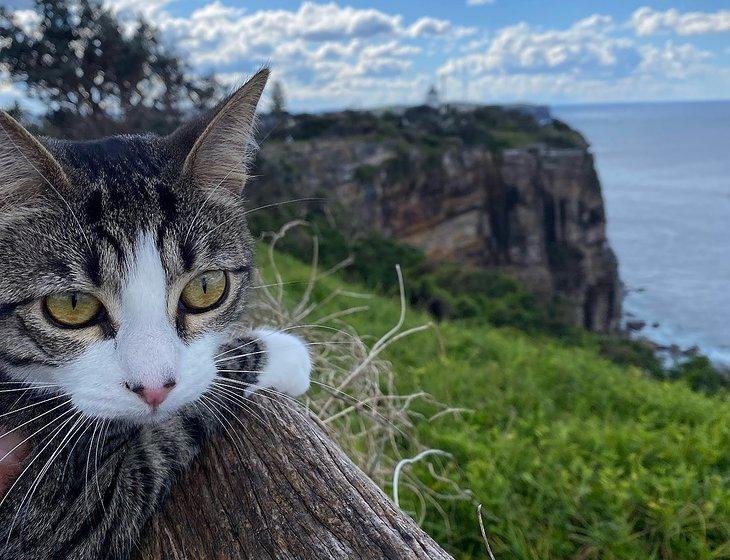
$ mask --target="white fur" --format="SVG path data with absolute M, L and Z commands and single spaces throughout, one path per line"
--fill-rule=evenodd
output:
M 126 381 L 131 385 L 140 383 L 147 386 L 162 386 L 170 377 L 176 381 L 176 370 L 179 362 L 178 357 L 183 345 L 178 336 L 167 311 L 168 294 L 166 276 L 154 238 L 150 234 L 139 237 L 135 249 L 135 260 L 128 273 L 126 283 L 122 291 L 119 330 L 116 336 L 116 344 L 120 364 L 126 373 Z
M 154 239 L 148 235 L 139 237 L 135 247 L 135 257 L 128 271 L 115 317 L 119 329 L 114 339 L 95 342 L 78 358 L 61 367 L 40 366 L 18 369 L 19 377 L 33 381 L 51 382 L 62 387 L 79 410 L 94 418 L 119 419 L 142 423 L 164 420 L 181 407 L 196 400 L 210 388 L 217 374 L 215 359 L 224 337 L 221 333 L 212 332 L 199 337 L 187 345 L 180 339 L 173 325 L 174 318 L 168 313 L 169 294 L 165 272 Z M 310 386 L 311 361 L 306 345 L 296 337 L 285 333 L 264 329 L 255 332 L 254 337 L 260 339 L 266 351 L 265 366 L 255 388 L 273 388 L 293 396 L 302 395 Z M 137 395 L 125 388 L 125 384 L 158 387 L 173 379 L 177 383 L 165 401 L 154 410 Z
M 286 333 L 265 329 L 259 329 L 253 333 L 255 338 L 262 342 L 266 350 L 266 362 L 263 370 L 259 377 L 256 388 L 272 388 L 293 396 L 298 396 L 304 393 L 309 389 L 311 372 L 311 360 L 309 352 L 305 344 L 297 337 Z
M 78 358 L 63 367 L 41 367 L 27 368 L 22 374 L 27 379 L 48 381 L 60 385 L 70 395 L 75 406 L 87 415 L 97 418 L 125 419 L 136 422 L 152 422 L 164 419 L 184 405 L 197 399 L 210 387 L 217 372 L 214 360 L 223 337 L 217 333 L 210 333 L 200 337 L 187 345 L 179 338 L 167 311 L 168 295 L 166 278 L 159 253 L 153 238 L 148 235 L 140 237 L 135 246 L 135 258 L 128 272 L 126 284 L 123 288 L 117 320 L 120 328 L 115 338 L 94 343 Z M 123 385 L 140 384 L 150 387 L 159 387 L 171 379 L 177 383 L 167 398 L 155 411 Z

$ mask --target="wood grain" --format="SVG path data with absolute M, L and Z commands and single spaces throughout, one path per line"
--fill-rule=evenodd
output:
M 164 509 L 147 527 L 137 560 L 221 560 L 242 559 L 259 560 L 412 559 L 435 560 L 451 558 L 405 514 L 356 466 L 344 454 L 306 411 L 286 403 L 253 396 L 258 418 L 252 414 L 242 414 L 241 423 L 233 422 L 226 433 L 211 442 L 174 490 Z

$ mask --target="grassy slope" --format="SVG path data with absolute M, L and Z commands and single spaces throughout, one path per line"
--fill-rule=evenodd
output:
M 603 359 L 591 348 L 567 348 L 548 338 L 529 337 L 515 330 L 446 322 L 435 331 L 423 333 L 397 343 L 386 354 L 396 367 L 400 392 L 424 389 L 443 402 L 472 409 L 472 413 L 420 423 L 417 429 L 423 444 L 451 452 L 455 456 L 449 475 L 474 492 L 475 500 L 484 504 L 487 531 L 498 558 L 678 558 L 695 559 L 730 558 L 730 403 L 726 394 L 710 397 L 689 390 L 684 384 L 652 380 L 635 370 L 622 368 Z M 474 503 L 442 502 L 451 529 L 432 507 L 424 527 L 459 559 L 487 557 L 480 539 Z M 346 318 L 362 334 L 381 335 L 397 321 L 398 302 L 375 296 L 369 303 L 370 310 Z M 282 254 L 278 261 L 287 282 L 307 278 L 308 267 Z M 343 283 L 331 277 L 320 283 L 314 297 L 323 297 Z M 353 304 L 341 298 L 323 306 L 322 315 Z M 410 312 L 407 323 L 413 325 L 428 321 L 424 314 Z M 414 471 L 425 481 L 433 480 L 422 466 Z M 403 495 L 403 507 L 416 507 Z

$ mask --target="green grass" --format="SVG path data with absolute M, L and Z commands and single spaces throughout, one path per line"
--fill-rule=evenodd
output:
M 444 514 L 430 506 L 423 527 L 458 559 L 488 558 L 479 533 L 475 503 L 483 503 L 487 531 L 497 559 L 603 558 L 642 559 L 730 559 L 730 403 L 724 390 L 711 397 L 691 390 L 685 381 L 653 380 L 637 369 L 618 365 L 601 357 L 595 344 L 566 346 L 552 337 L 484 324 L 444 321 L 436 329 L 398 342 L 385 352 L 397 371 L 397 390 L 402 393 L 423 389 L 441 401 L 473 412 L 417 423 L 417 434 L 422 444 L 453 453 L 447 476 L 474 493 L 474 501 L 441 501 Z M 367 301 L 369 310 L 345 318 L 360 333 L 380 335 L 396 322 L 400 307 L 395 299 L 376 296 Z M 286 281 L 304 280 L 309 274 L 308 266 L 282 254 L 277 259 Z M 318 284 L 313 298 L 323 298 L 337 288 L 359 291 L 366 289 L 331 276 Z M 411 471 L 435 490 L 448 490 L 421 465 Z M 320 310 L 323 315 L 361 302 L 340 298 L 324 304 Z M 406 509 L 417 510 L 417 499 L 403 487 L 400 504 Z M 407 325 L 421 324 L 431 319 L 424 312 L 409 311 Z M 292 298 L 302 289 L 302 284 L 290 284 Z

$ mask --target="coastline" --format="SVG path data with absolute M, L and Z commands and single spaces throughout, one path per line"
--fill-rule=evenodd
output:
M 700 354 L 710 359 L 714 366 L 726 372 L 730 371 L 730 326 L 722 319 L 730 310 L 730 296 L 725 288 L 730 281 L 730 247 L 727 242 L 725 219 L 730 211 L 730 163 L 722 154 L 730 139 L 730 101 L 710 101 L 576 105 L 551 107 L 554 115 L 585 134 L 595 158 L 606 204 L 608 239 L 618 256 L 620 277 L 624 286 L 622 328 L 632 339 L 645 341 L 656 348 L 665 362 L 674 362 Z

